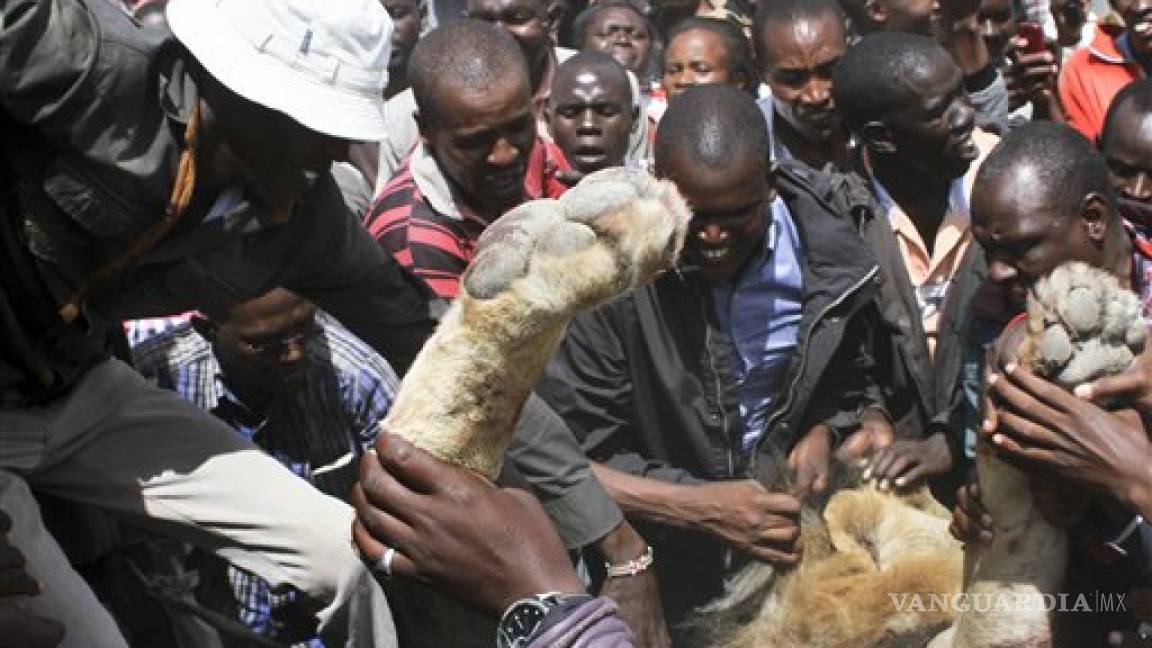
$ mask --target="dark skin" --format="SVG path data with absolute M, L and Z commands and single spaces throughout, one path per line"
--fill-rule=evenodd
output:
M 1057 43 L 1062 47 L 1068 48 L 1075 47 L 1080 41 L 1083 28 L 1088 18 L 1088 0 L 1051 0 L 1050 8 L 1057 30 Z
M 609 54 L 623 66 L 641 78 L 647 74 L 652 44 L 652 38 L 647 21 L 634 10 L 622 6 L 603 9 L 587 24 L 581 49 L 585 51 L 601 51 Z
M 931 36 L 936 18 L 937 11 L 934 0 L 863 0 L 864 12 L 864 21 L 859 27 L 863 33 L 881 30 L 910 32 Z
M 315 319 L 316 309 L 312 304 L 283 289 L 275 289 L 268 294 L 235 307 L 226 322 L 218 323 L 197 317 L 192 320 L 193 327 L 213 345 L 213 350 L 229 389 L 256 414 L 265 414 L 271 402 L 291 391 L 291 377 L 304 358 L 304 346 L 310 337 L 320 333 Z
M 410 87 L 407 77 L 407 64 L 409 56 L 419 38 L 426 11 L 425 7 L 417 0 L 381 0 L 381 3 L 388 12 L 394 27 L 391 40 L 392 48 L 389 63 L 389 83 L 385 91 L 385 99 L 390 98 Z
M 544 592 L 584 593 L 584 586 L 569 562 L 568 554 L 539 503 L 524 490 L 499 488 L 471 471 L 441 462 L 395 435 L 382 433 L 377 440 L 376 452 L 362 457 L 359 479 L 350 497 L 358 515 L 353 524 L 353 537 L 367 563 L 375 566 L 390 545 L 398 550 L 392 565 L 393 574 L 426 583 L 497 619 L 512 602 Z
M 60 644 L 65 634 L 64 626 L 59 622 L 33 615 L 25 611 L 21 605 L 21 598 L 39 596 L 42 592 L 42 587 L 26 570 L 26 560 L 20 550 L 9 543 L 8 534 L 12 527 L 12 520 L 4 511 L 0 511 L 0 648 L 51 648 Z
M 1000 456 L 1030 472 L 1055 478 L 1067 494 L 1069 487 L 1138 513 L 1152 513 L 1152 478 L 1147 469 L 1152 447 L 1138 413 L 1131 411 L 1108 411 L 1089 401 L 1092 397 L 1132 395 L 1126 390 L 1092 392 L 1077 387 L 1075 395 L 1018 367 L 1007 352 L 991 363 L 981 436 Z M 1029 166 L 1043 162 L 1024 162 L 973 191 L 973 232 L 989 256 L 989 280 L 1009 286 L 1014 293 L 1021 294 L 1036 280 L 1066 261 L 1080 261 L 1111 271 L 1126 288 L 1129 283 L 1132 248 L 1119 220 L 1102 195 L 1090 193 L 1071 209 L 1053 199 Z M 953 524 L 954 532 L 962 541 L 990 541 L 990 518 L 978 502 L 979 491 L 968 486 L 959 493 Z M 1146 353 L 1125 376 L 1142 373 L 1149 361 Z M 1053 508 L 1044 502 L 1055 498 L 1037 497 L 1047 516 Z M 1141 411 L 1139 399 L 1128 401 Z
M 1152 113 L 1140 110 L 1135 102 L 1129 101 L 1116 107 L 1103 130 L 1100 146 L 1109 168 L 1113 184 L 1121 197 L 1121 211 L 1126 218 L 1143 227 L 1152 227 Z
M 1017 25 L 1014 7 L 1012 0 L 981 0 L 978 17 L 981 33 L 990 55 L 995 59 L 1000 59 L 1006 55 L 1010 42 L 1016 37 Z
M 552 44 L 551 34 L 552 22 L 559 16 L 549 15 L 549 10 L 563 9 L 563 5 L 549 4 L 541 0 L 468 0 L 466 4 L 465 16 L 492 23 L 506 30 L 516 39 L 524 53 L 529 66 L 530 89 L 538 89 L 547 70 Z
M 1129 41 L 1133 54 L 1144 70 L 1145 74 L 1152 74 L 1152 0 L 1111 0 L 1111 4 L 1122 19 L 1129 33 Z
M 746 87 L 749 81 L 745 76 L 732 68 L 732 58 L 722 38 L 713 32 L 702 29 L 691 29 L 677 35 L 666 48 L 664 69 L 661 82 L 664 90 L 669 99 L 683 93 L 686 89 L 697 85 L 718 84 L 727 84 L 742 88 Z
M 244 186 L 252 198 L 265 208 L 260 216 L 269 223 L 285 222 L 290 217 L 297 201 L 312 185 L 318 176 L 327 172 L 334 161 L 346 157 L 349 141 L 311 130 L 284 114 L 243 99 L 204 73 L 194 72 L 202 94 L 202 118 L 197 163 L 197 184 L 189 210 L 193 214 L 205 214 L 215 199 L 225 188 L 236 185 Z M 278 146 L 269 146 L 268 142 L 278 142 Z
M 469 89 L 442 84 L 433 89 L 437 96 L 433 114 L 417 113 L 415 117 L 424 143 L 428 146 L 440 169 L 455 187 L 464 203 L 485 221 L 490 222 L 525 200 L 523 183 L 527 170 L 527 163 L 536 139 L 536 121 L 531 108 L 528 80 L 524 75 L 510 72 L 501 79 L 483 88 Z
M 764 56 L 761 65 L 762 76 L 771 89 L 774 102 L 774 132 L 795 156 L 813 168 L 822 168 L 829 163 L 842 164 L 847 156 L 846 137 L 842 131 L 831 91 L 833 68 L 847 50 L 847 38 L 843 22 L 837 14 L 829 13 L 821 16 L 799 18 L 791 23 L 783 21 L 766 23 L 758 35 Z
M 873 174 L 915 225 L 931 254 L 938 230 L 947 211 L 950 188 L 955 178 L 963 175 L 979 153 L 971 139 L 974 127 L 974 112 L 963 88 L 962 73 L 942 52 L 937 60 L 918 72 L 916 85 L 909 82 L 907 107 L 894 115 L 865 124 L 860 131 L 868 147 Z M 864 478 L 876 480 L 881 488 L 910 488 L 933 476 L 947 472 L 954 462 L 943 431 L 923 439 L 897 441 L 878 450 L 867 464 Z
M 623 164 L 629 142 L 629 135 L 639 114 L 638 109 L 633 108 L 629 81 L 620 68 L 613 70 L 603 65 L 562 65 L 554 83 L 547 116 L 554 140 L 580 175 Z
M 1033 119 L 1064 119 L 1056 97 L 1056 82 L 1058 71 L 1055 55 L 1047 48 L 1037 52 L 1029 50 L 1029 40 L 1018 35 L 1018 23 L 1013 2 L 1009 0 L 982 0 L 979 9 L 979 22 L 981 33 L 992 61 L 1002 61 L 1000 66 L 1009 92 L 1010 108 L 1014 110 L 1027 103 L 1033 104 Z
M 954 179 L 963 175 L 980 153 L 972 140 L 975 113 L 965 91 L 960 69 L 942 53 L 936 60 L 923 67 L 906 85 L 907 106 L 894 114 L 863 124 L 859 133 L 866 144 L 874 175 L 916 226 L 930 253 L 940 224 L 947 210 L 950 187 Z

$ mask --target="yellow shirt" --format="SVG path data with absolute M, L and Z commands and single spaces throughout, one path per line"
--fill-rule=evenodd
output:
M 972 242 L 969 207 L 972 185 L 980 165 L 999 140 L 998 136 L 978 130 L 974 134 L 974 140 L 980 151 L 978 159 L 973 162 L 965 176 L 956 178 L 951 186 L 947 211 L 936 232 L 932 254 L 928 254 L 928 248 L 912 220 L 877 181 L 872 180 L 878 197 L 885 209 L 917 298 L 929 352 L 934 355 L 940 313 L 953 277 Z

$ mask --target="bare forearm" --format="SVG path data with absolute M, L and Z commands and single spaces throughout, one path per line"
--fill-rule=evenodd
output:
M 632 475 L 598 463 L 592 463 L 592 470 L 626 515 L 679 527 L 696 527 L 700 521 L 699 497 L 695 486 L 667 482 Z

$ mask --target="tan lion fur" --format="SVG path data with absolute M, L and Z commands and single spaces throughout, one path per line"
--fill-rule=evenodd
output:
M 701 611 L 705 617 L 718 614 L 722 624 L 727 612 L 740 608 L 741 600 L 754 597 L 756 592 L 770 591 L 751 619 L 742 628 L 716 642 L 717 648 L 866 648 L 897 637 L 923 634 L 951 620 L 946 608 L 936 612 L 901 610 L 889 594 L 921 594 L 926 601 L 932 595 L 950 595 L 960 591 L 962 558 L 960 547 L 947 531 L 950 515 L 925 490 L 902 496 L 866 485 L 835 492 L 820 515 L 809 511 L 802 526 L 803 558 L 795 569 L 777 573 L 767 564 L 752 564 L 732 582 L 724 599 Z
M 491 225 L 478 242 L 477 255 L 461 283 L 460 292 L 437 329 L 416 358 L 383 425 L 439 457 L 495 479 L 522 405 L 564 334 L 568 323 L 578 312 L 649 281 L 670 267 L 684 242 L 690 212 L 673 185 L 634 171 L 611 169 L 593 174 L 558 200 L 536 200 L 516 208 Z

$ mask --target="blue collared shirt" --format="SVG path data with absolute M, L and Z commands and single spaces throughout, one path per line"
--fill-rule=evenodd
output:
M 802 265 L 803 255 L 802 243 L 791 215 L 782 198 L 778 197 L 768 206 L 771 218 L 764 240 L 764 246 L 733 282 L 720 282 L 713 285 L 712 292 L 718 325 L 728 336 L 735 352 L 732 370 L 743 427 L 742 446 L 745 452 L 751 449 L 762 434 L 765 422 L 798 339 L 802 305 L 803 279 Z
M 145 378 L 208 411 L 274 456 L 293 472 L 329 494 L 345 500 L 357 473 L 360 456 L 375 442 L 379 422 L 387 414 L 398 388 L 398 379 L 384 358 L 329 316 L 317 314 L 320 332 L 306 340 L 302 365 L 307 368 L 301 376 L 301 387 L 291 397 L 278 399 L 264 417 L 254 413 L 227 388 L 210 344 L 186 322 L 147 339 L 132 350 L 136 367 Z M 228 565 L 226 592 L 211 587 L 197 596 L 206 606 L 221 612 L 232 612 L 258 634 L 312 648 L 324 647 L 319 638 L 280 637 L 280 630 L 303 597 L 294 590 L 277 594 L 262 578 Z

